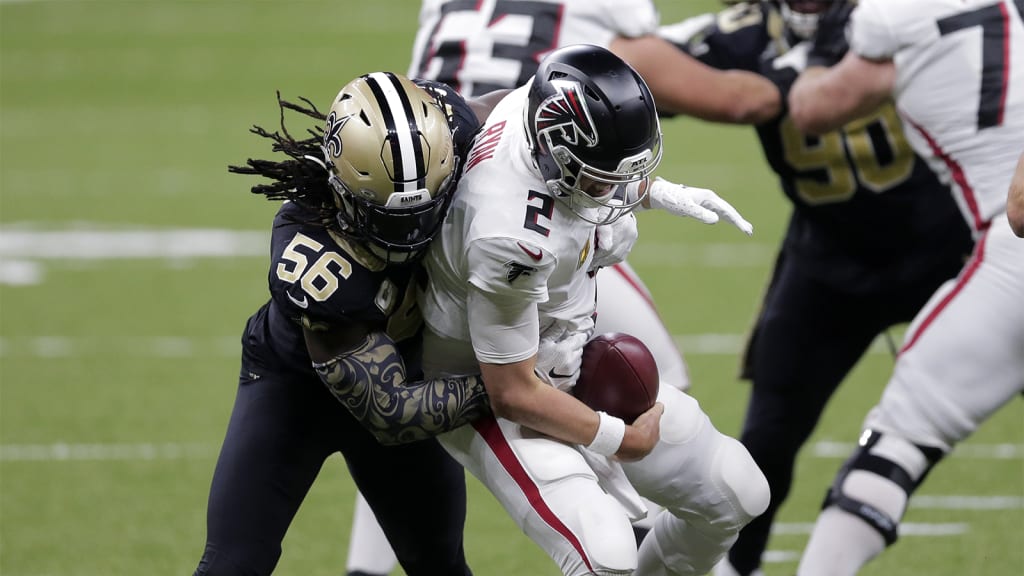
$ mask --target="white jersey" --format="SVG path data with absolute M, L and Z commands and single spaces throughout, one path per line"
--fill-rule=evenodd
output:
M 907 132 L 918 154 L 930 159 L 936 172 L 953 183 L 964 218 L 976 232 L 987 228 L 992 219 L 1005 211 L 1006 195 L 1015 161 L 1024 147 L 1024 0 L 861 0 L 852 17 L 851 49 L 866 59 L 893 59 L 896 71 L 895 93 L 898 108 L 909 126 Z
M 424 262 L 431 279 L 422 298 L 423 317 L 431 331 L 448 338 L 470 342 L 467 303 L 469 284 L 489 294 L 537 303 L 542 332 L 558 321 L 568 328 L 588 329 L 595 309 L 595 282 L 588 270 L 593 253 L 595 226 L 579 218 L 565 204 L 552 196 L 530 158 L 523 118 L 528 85 L 506 96 L 491 113 L 466 161 L 466 168 L 451 208 L 437 240 L 433 242 Z M 478 361 L 502 364 L 527 359 L 537 351 L 536 337 L 528 350 L 475 351 Z
M 584 43 L 607 47 L 615 36 L 636 37 L 656 32 L 659 16 L 651 0 L 423 0 L 409 76 L 432 79 L 449 84 L 463 95 L 474 96 L 498 89 L 514 88 L 523 85 L 534 73 L 539 62 L 549 51 L 561 46 Z

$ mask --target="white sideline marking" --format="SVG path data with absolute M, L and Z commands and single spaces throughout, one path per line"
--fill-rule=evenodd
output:
M 187 444 L 173 443 L 154 444 L 150 443 L 134 444 L 77 444 L 56 443 L 52 444 L 8 444 L 0 445 L 0 461 L 10 462 L 71 461 L 117 461 L 202 459 L 211 457 L 217 454 L 217 447 L 203 443 L 191 443 Z
M 137 356 L 182 357 L 193 353 L 201 355 L 213 342 L 218 354 L 237 355 L 240 335 L 205 340 L 173 336 L 104 340 L 101 346 L 92 340 L 68 337 L 48 336 L 24 337 L 12 339 L 0 339 L 0 356 L 69 357 L 129 351 Z M 676 335 L 674 339 L 684 356 L 713 355 L 736 355 L 742 352 L 747 336 L 739 334 L 721 334 L 709 333 Z M 884 338 L 878 338 L 869 350 L 870 354 L 890 355 Z
M 50 444 L 0 444 L 0 461 L 94 460 L 115 460 L 180 459 L 203 458 L 216 453 L 216 446 L 211 444 L 151 443 L 110 443 L 76 444 L 58 442 Z M 929 509 L 1011 509 L 1024 508 L 1024 498 L 1015 496 L 988 496 L 949 495 L 945 496 L 914 496 L 911 502 L 912 506 Z M 1021 459 L 1024 454 L 1024 446 L 1011 444 L 986 445 L 982 444 L 968 444 L 955 451 L 951 456 L 958 459 L 992 460 Z M 815 443 L 812 447 L 812 457 L 822 458 L 817 449 L 821 444 L 835 444 L 827 441 Z
M 969 530 L 968 524 L 962 523 L 901 523 L 899 529 L 900 536 L 952 536 L 964 534 Z M 772 534 L 789 535 L 808 535 L 813 531 L 814 523 L 776 523 L 772 529 Z
M 762 562 L 768 564 L 794 562 L 798 562 L 801 556 L 801 552 L 790 550 L 775 550 L 769 549 L 764 552 L 762 556 Z
M 0 227 L 0 284 L 25 286 L 44 282 L 44 270 L 38 260 L 103 261 L 133 259 L 169 260 L 174 263 L 197 258 L 221 258 L 266 257 L 269 252 L 269 233 L 265 231 L 213 229 L 107 229 L 87 226 L 62 230 L 40 229 L 30 223 L 16 223 Z M 772 261 L 774 248 L 769 244 L 727 243 L 707 244 L 679 250 L 678 245 L 664 244 L 638 245 L 630 261 L 661 266 L 746 267 L 767 267 Z
M 928 509 L 955 510 L 1004 510 L 1024 508 L 1024 498 L 1016 496 L 980 496 L 958 495 L 921 495 L 912 497 L 910 504 L 911 508 Z
M 45 336 L 14 338 L 0 338 L 0 357 L 59 358 L 118 356 L 131 356 L 147 358 L 239 357 L 241 335 L 212 338 L 193 338 L 174 336 L 139 337 L 135 338 L 125 337 L 99 340 L 92 338 Z
M 904 537 L 942 537 L 959 536 L 966 533 L 971 529 L 967 523 L 901 523 L 899 527 L 899 536 Z M 814 527 L 814 523 L 775 523 L 772 528 L 771 533 L 778 535 L 810 535 Z M 800 561 L 801 551 L 770 549 L 764 552 L 762 559 L 764 563 L 771 564 L 795 562 Z
M 1005 443 L 1007 444 L 965 444 L 955 448 L 952 455 L 962 458 L 1003 460 L 1024 458 L 1024 445 Z M 825 440 L 815 443 L 812 449 L 814 456 L 821 458 L 848 458 L 857 445 L 853 443 L 844 443 Z
M 673 339 L 685 357 L 689 355 L 736 355 L 742 353 L 746 345 L 748 334 L 709 333 L 702 334 L 683 334 L 673 335 Z M 868 354 L 876 355 L 893 356 L 889 343 L 885 334 L 880 334 L 869 348 Z M 901 339 L 894 336 L 897 344 Z
M 46 259 L 93 260 L 137 259 L 174 259 L 266 256 L 269 252 L 269 233 L 260 231 L 237 231 L 217 229 L 119 230 L 86 229 L 45 231 L 8 226 L 0 229 L 0 259 L 17 258 L 23 260 Z

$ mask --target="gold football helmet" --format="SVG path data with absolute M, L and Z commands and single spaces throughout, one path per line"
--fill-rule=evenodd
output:
M 401 75 L 387 72 L 378 72 L 361 76 L 344 86 L 333 102 L 327 117 L 322 147 L 338 209 L 337 219 L 341 234 L 364 245 L 387 262 L 398 263 L 412 260 L 419 256 L 439 230 L 452 195 L 459 159 L 455 152 L 451 125 L 447 116 L 429 93 Z

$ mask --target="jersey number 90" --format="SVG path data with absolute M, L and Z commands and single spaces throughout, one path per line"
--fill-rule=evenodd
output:
M 915 158 L 903 131 L 901 122 L 892 104 L 888 104 L 875 114 L 848 124 L 840 130 L 814 137 L 801 134 L 787 115 L 779 127 L 785 161 L 799 173 L 795 179 L 796 191 L 805 202 L 812 205 L 847 201 L 857 192 L 858 184 L 876 193 L 885 192 L 907 179 L 913 172 Z

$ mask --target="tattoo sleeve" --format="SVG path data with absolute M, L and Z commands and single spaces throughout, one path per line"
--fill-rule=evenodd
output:
M 448 377 L 412 382 L 407 382 L 403 361 L 393 341 L 384 332 L 371 332 L 361 345 L 326 362 L 313 364 L 314 369 L 336 398 L 383 444 L 401 444 L 429 438 L 459 427 L 491 412 L 489 401 L 480 375 Z

